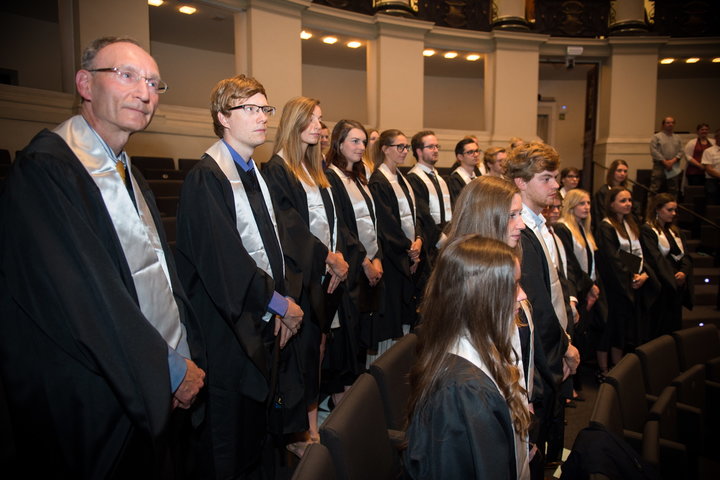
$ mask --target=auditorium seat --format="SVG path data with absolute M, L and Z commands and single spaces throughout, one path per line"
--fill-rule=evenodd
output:
M 403 430 L 406 417 L 405 407 L 410 394 L 410 388 L 408 375 L 417 358 L 416 354 L 417 336 L 411 333 L 402 338 L 376 360 L 369 368 L 369 372 L 376 380 L 382 398 L 386 418 L 388 422 L 387 428 L 394 430 Z
M 132 156 L 131 159 L 132 164 L 137 167 L 143 172 L 147 169 L 158 169 L 175 170 L 175 164 L 173 158 L 167 157 L 143 156 Z
M 148 184 L 156 197 L 165 196 L 174 196 L 179 197 L 183 181 L 181 180 L 148 180 Z
M 307 448 L 302 458 L 294 472 L 291 480 L 335 480 L 337 477 L 331 455 L 327 448 L 321 444 L 310 444 Z
M 145 168 L 140 170 L 142 171 L 144 177 L 148 180 L 183 180 L 184 176 L 183 172 L 173 169 L 149 168 Z
M 367 479 L 386 480 L 402 478 L 399 454 L 391 444 L 386 427 L 387 423 L 378 387 L 373 377 L 366 373 L 362 373 L 320 428 L 321 443 L 327 447 L 335 465 L 338 480 L 362 480 Z
M 692 366 L 698 364 L 704 364 L 707 368 L 707 379 L 714 381 L 720 381 L 720 338 L 718 335 L 718 329 L 713 325 L 705 325 L 676 331 L 672 334 L 677 344 L 679 361 L 681 370 L 686 370 Z
M 652 396 L 653 402 L 666 386 L 673 385 L 678 389 L 678 402 L 698 408 L 704 411 L 705 407 L 705 369 L 703 365 L 695 365 L 681 373 L 679 365 L 676 342 L 671 335 L 663 335 L 639 347 L 635 351 L 641 361 L 647 395 Z

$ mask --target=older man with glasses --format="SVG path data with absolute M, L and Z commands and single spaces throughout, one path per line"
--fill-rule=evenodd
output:
M 21 469 L 24 477 L 91 478 L 178 478 L 179 434 L 190 418 L 181 409 L 190 409 L 204 382 L 204 372 L 191 358 L 201 365 L 204 355 L 188 300 L 183 293 L 152 194 L 142 176 L 131 168 L 130 159 L 124 149 L 130 135 L 147 127 L 158 105 L 159 95 L 167 90 L 153 58 L 132 39 L 107 37 L 96 40 L 82 54 L 81 68 L 76 75 L 76 87 L 82 100 L 79 113 L 52 130 L 42 130 L 18 156 L 0 198 L 0 242 L 3 252 L 0 269 L 0 371 L 9 406 L 15 450 L 11 468 Z

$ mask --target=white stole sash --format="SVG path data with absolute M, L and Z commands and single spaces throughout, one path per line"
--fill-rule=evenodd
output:
M 617 229 L 615 230 L 620 247 L 620 249 L 639 257 L 641 261 L 640 267 L 638 272 L 630 272 L 633 273 L 639 273 L 643 270 L 644 262 L 641 244 L 639 238 L 635 236 L 629 227 L 628 223 L 623 219 L 623 224 L 629 238 L 627 239 L 622 237 Z M 615 228 L 607 217 L 602 220 L 614 227 Z
M 58 126 L 54 131 L 65 141 L 78 158 L 98 187 L 121 244 L 133 281 L 142 313 L 169 345 L 183 355 L 189 357 L 184 328 L 180 321 L 178 308 L 172 291 L 170 277 L 163 248 L 149 208 L 132 173 L 130 161 L 125 152 L 120 154 L 126 158 L 127 164 L 126 174 L 132 183 L 137 210 L 116 167 L 117 158 L 82 116 L 77 115 Z
M 516 432 L 512 423 L 512 416 L 508 408 L 508 415 L 510 416 L 511 426 L 513 430 L 515 455 L 517 478 L 520 480 L 530 480 L 529 457 L 529 439 L 527 435 L 522 436 Z M 501 396 L 505 398 L 495 379 L 475 348 L 466 336 L 462 336 L 458 341 L 454 348 L 449 352 L 463 358 L 470 362 L 486 374 L 495 385 Z M 517 333 L 517 327 L 513 330 Z
M 337 241 L 337 215 L 335 214 L 334 222 L 331 228 L 320 189 L 317 185 L 310 185 L 298 178 L 306 194 L 308 207 L 309 227 L 312 234 L 316 237 L 331 251 L 335 252 Z M 331 190 L 328 186 L 327 191 L 332 204 L 333 211 L 335 211 L 334 204 L 332 198 Z M 307 168 L 303 165 L 307 176 L 311 178 Z
M 389 182 L 398 202 L 401 227 L 406 237 L 412 242 L 416 240 L 415 225 L 415 208 L 416 202 L 413 191 L 409 184 L 405 180 L 409 194 L 413 202 L 413 208 L 411 209 L 405 193 L 398 182 L 397 177 L 402 175 L 398 169 L 397 174 L 393 174 L 387 166 L 383 162 L 378 168 L 383 174 Z
M 671 248 L 669 241 L 665 232 L 654 227 L 653 228 L 658 238 L 658 247 L 662 256 L 666 257 L 669 253 Z M 681 252 L 679 255 L 671 255 L 675 261 L 680 261 L 683 257 L 685 253 L 684 246 L 680 237 L 671 230 L 669 234 L 673 236 L 674 240 Z
M 431 216 L 436 224 L 441 224 L 441 218 L 440 205 L 437 190 L 434 184 L 425 170 L 417 163 L 409 172 L 417 175 L 423 182 L 428 190 L 429 196 L 429 208 Z M 445 218 L 446 222 L 450 221 L 452 217 L 452 210 L 449 190 L 445 181 L 440 176 L 438 171 L 434 170 L 435 176 L 439 184 L 442 193 Z
M 335 164 L 328 167 L 335 172 L 341 180 L 350 199 L 353 207 L 358 233 L 358 237 L 366 251 L 366 254 L 369 259 L 374 259 L 377 254 L 378 250 L 377 231 L 367 203 L 354 180 L 343 172 Z M 373 206 L 375 209 L 373 198 L 367 186 L 360 184 Z
M 458 174 L 464 182 L 465 186 L 466 185 L 472 181 L 473 179 L 469 173 L 461 166 L 459 166 L 452 172 Z
M 235 163 L 226 145 L 219 140 L 205 151 L 214 160 L 228 180 L 232 188 L 236 217 L 236 227 L 241 239 L 243 246 L 259 268 L 273 278 L 273 273 L 267 253 L 243 183 L 240 177 Z M 263 177 L 252 160 L 249 159 L 255 171 L 256 177 L 263 195 L 263 199 L 270 216 L 274 229 L 275 235 L 282 252 L 282 248 L 278 235 L 278 227 L 269 191 Z M 268 322 L 272 315 L 268 311 L 262 319 Z M 285 265 L 283 260 L 283 276 L 285 269 Z
M 565 305 L 565 300 L 559 276 L 557 264 L 555 258 L 551 253 L 551 250 L 557 254 L 552 236 L 544 223 L 537 225 L 536 220 L 531 213 L 528 207 L 524 205 L 521 215 L 527 226 L 530 227 L 542 247 L 548 266 L 548 271 L 550 282 L 551 303 L 561 326 L 566 331 L 568 323 L 567 312 Z M 547 236 L 548 241 L 544 240 Z

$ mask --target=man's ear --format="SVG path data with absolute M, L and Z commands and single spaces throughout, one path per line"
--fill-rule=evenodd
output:
M 76 73 L 75 82 L 77 91 L 81 98 L 85 101 L 92 101 L 91 85 L 92 79 L 91 80 L 92 73 L 86 70 L 82 69 Z
M 217 116 L 220 123 L 224 128 L 230 129 L 229 121 L 228 119 L 229 115 L 227 116 L 221 112 L 218 112 Z
M 522 179 L 522 178 L 517 177 L 513 179 L 515 183 L 515 184 L 519 190 L 524 191 L 527 189 L 527 182 Z
M 459 162 L 461 162 L 462 156 L 463 155 L 457 154 L 456 155 L 456 160 Z

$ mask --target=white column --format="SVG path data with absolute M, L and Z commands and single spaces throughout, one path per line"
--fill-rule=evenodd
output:
M 630 178 L 635 178 L 635 170 L 651 168 L 649 145 L 650 138 L 658 126 L 654 125 L 657 89 L 658 51 L 660 46 L 668 39 L 664 37 L 612 37 L 608 40 L 612 50 L 610 58 L 601 68 L 599 81 L 598 130 L 598 137 L 595 147 L 595 161 L 606 166 L 619 157 L 625 160 L 629 163 Z M 604 183 L 605 171 L 597 166 L 594 173 L 595 180 L 594 190 Z
M 528 34 L 494 31 L 495 50 L 486 56 L 485 73 L 485 107 L 486 115 L 485 122 L 486 128 L 490 133 L 490 142 L 501 143 L 507 142 L 511 137 L 516 136 L 529 140 L 537 137 L 537 114 L 539 71 L 539 46 L 549 38 L 544 35 Z
M 422 54 L 424 47 L 424 36 L 432 27 L 433 23 L 379 14 L 374 17 L 378 30 L 378 37 L 368 42 L 367 57 L 368 119 L 370 124 L 380 129 L 397 128 L 409 136 L 423 128 L 424 58 Z

